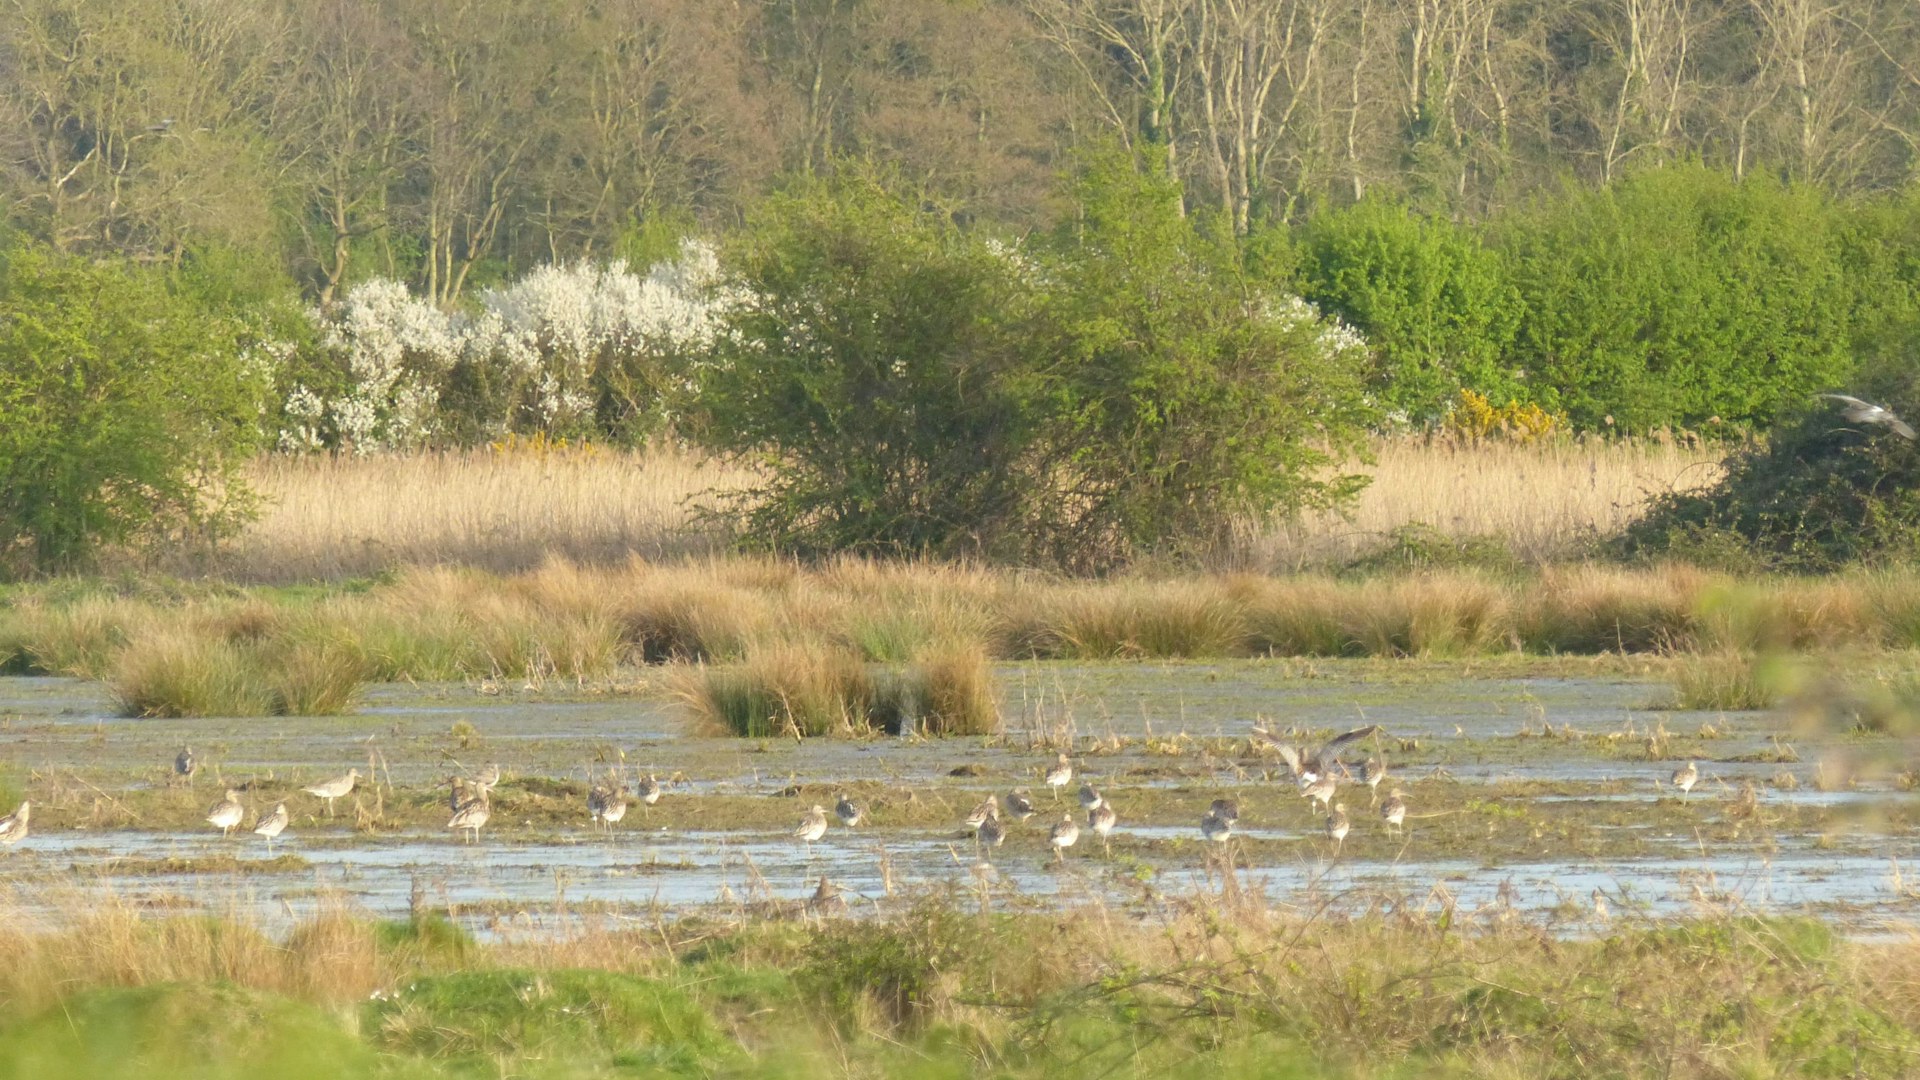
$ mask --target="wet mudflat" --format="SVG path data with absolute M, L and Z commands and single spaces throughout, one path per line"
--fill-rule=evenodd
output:
M 613 693 L 452 685 L 377 687 L 351 717 L 161 720 L 119 718 L 98 685 L 62 679 L 0 678 L 0 795 L 34 799 L 34 836 L 0 858 L 0 874 L 15 904 L 49 914 L 104 901 L 189 910 L 249 907 L 269 918 L 298 918 L 340 902 L 385 917 L 427 901 L 487 929 L 556 927 L 576 918 L 655 920 L 695 911 L 801 901 L 827 876 L 855 909 L 927 887 L 949 887 L 1004 903 L 1096 898 L 1142 911 L 1199 891 L 1257 890 L 1276 905 L 1358 910 L 1381 906 L 1500 908 L 1546 913 L 1573 927 L 1593 920 L 1596 889 L 1615 919 L 1719 910 L 1819 912 L 1864 935 L 1888 931 L 1920 915 L 1920 796 L 1910 794 L 1916 748 L 1891 736 L 1808 730 L 1787 713 L 1668 712 L 1664 682 L 1629 665 L 1251 661 L 1183 664 L 1012 664 L 999 669 L 1005 731 L 989 739 L 753 740 L 695 737 L 675 700 L 640 671 Z M 1342 758 L 1383 757 L 1411 807 L 1405 832 L 1389 831 L 1364 784 L 1340 789 L 1353 831 L 1337 846 L 1279 758 L 1248 737 L 1256 722 L 1316 743 L 1364 723 L 1383 727 Z M 1040 777 L 1059 749 L 1111 800 L 1120 822 L 1106 845 L 1089 830 L 1056 860 L 1046 830 L 1069 812 L 1084 825 L 1074 786 L 1056 798 Z M 666 782 L 664 799 L 599 832 L 588 819 L 587 790 L 613 769 Z M 491 820 L 474 845 L 447 830 L 449 777 L 501 765 Z M 961 822 L 984 797 L 1029 790 L 1038 811 L 992 853 L 979 853 Z M 247 804 L 246 826 L 284 800 L 294 821 L 274 848 L 244 830 L 227 839 L 201 819 L 228 786 Z M 807 846 L 787 835 L 801 814 L 846 792 L 868 809 L 868 821 Z M 1219 796 L 1240 801 L 1241 829 L 1224 848 L 1201 840 L 1198 819 Z M 299 789 L 356 766 L 372 776 L 335 809 Z M 189 785 L 170 775 L 179 747 L 192 745 L 200 767 Z M 1687 796 L 1668 785 L 1670 773 L 1694 759 L 1702 779 Z

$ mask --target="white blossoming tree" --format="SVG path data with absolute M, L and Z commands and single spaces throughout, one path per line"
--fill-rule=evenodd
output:
M 445 313 L 395 281 L 376 279 L 351 288 L 332 310 L 314 313 L 320 354 L 301 366 L 287 387 L 279 443 L 287 451 L 335 447 L 361 453 L 412 448 L 435 441 L 476 442 L 512 432 L 638 440 L 667 422 L 677 381 L 710 347 L 727 297 L 713 288 L 719 266 L 711 245 L 689 240 L 676 257 L 639 276 L 620 261 L 603 267 L 583 262 L 538 268 L 513 283 L 482 292 L 477 311 Z

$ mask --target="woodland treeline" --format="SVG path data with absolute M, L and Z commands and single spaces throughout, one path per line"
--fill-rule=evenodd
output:
M 321 302 L 368 276 L 401 278 L 441 305 L 544 262 L 658 253 L 659 237 L 694 226 L 725 230 L 786 177 L 832 171 L 850 158 L 881 161 L 980 220 L 1020 232 L 1050 221 L 1071 151 L 1086 142 L 1119 140 L 1172 170 L 1191 208 L 1212 210 L 1243 233 L 1380 193 L 1454 220 L 1479 220 L 1570 182 L 1599 186 L 1642 167 L 1692 159 L 1738 177 L 1762 171 L 1839 196 L 1897 191 L 1913 183 L 1920 126 L 1920 5 L 1901 0 L 440 0 L 17 0 L 0 11 L 0 191 L 14 227 L 63 251 L 169 262 L 211 245 L 279 264 Z

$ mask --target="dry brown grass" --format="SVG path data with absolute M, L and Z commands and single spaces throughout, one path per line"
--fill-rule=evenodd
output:
M 264 498 L 264 513 L 210 567 L 238 581 L 279 582 L 362 576 L 401 565 L 464 564 L 505 572 L 533 568 L 555 555 L 583 562 L 620 561 L 632 553 L 664 558 L 713 549 L 714 537 L 696 525 L 687 503 L 707 490 L 738 485 L 741 475 L 700 457 L 666 451 L 631 453 L 613 451 L 503 452 L 479 450 L 404 456 L 263 458 L 250 469 L 250 480 Z
M 1611 535 L 1635 518 L 1655 494 L 1701 486 L 1717 478 L 1722 450 L 1673 440 L 1608 441 L 1590 440 L 1522 446 L 1493 441 L 1465 445 L 1444 440 L 1404 439 L 1377 442 L 1373 448 L 1376 464 L 1360 469 L 1374 478 L 1347 515 L 1315 514 L 1300 521 L 1250 525 L 1235 559 L 1256 570 L 1296 570 L 1344 564 L 1373 554 L 1396 529 L 1422 524 L 1449 538 L 1493 538 L 1525 562 L 1542 563 L 1575 555 L 1597 537 Z
M 217 573 L 236 581 L 274 583 L 356 577 L 409 565 L 461 564 L 505 573 L 533 569 L 555 556 L 590 564 L 618 563 L 635 554 L 656 560 L 716 551 L 724 538 L 699 524 L 690 506 L 701 494 L 743 485 L 752 474 L 678 451 L 475 451 L 410 456 L 266 458 L 253 465 L 250 479 L 265 498 L 263 515 L 210 563 L 176 563 L 167 570 Z M 1709 482 L 1716 474 L 1715 451 L 1672 441 L 1589 441 L 1520 447 L 1495 442 L 1467 445 L 1425 439 L 1384 441 L 1374 446 L 1373 482 L 1347 516 L 1317 514 L 1299 522 L 1247 522 L 1235 550 L 1221 553 L 1222 565 L 1262 571 L 1288 571 L 1344 564 L 1377 551 L 1396 529 L 1420 523 L 1447 537 L 1489 537 L 1529 563 L 1576 555 L 1592 538 L 1617 531 L 1657 492 Z

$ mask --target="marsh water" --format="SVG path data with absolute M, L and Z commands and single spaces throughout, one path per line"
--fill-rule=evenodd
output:
M 1134 911 L 1230 888 L 1276 905 L 1335 911 L 1409 907 L 1484 915 L 1531 912 L 1573 929 L 1607 918 L 1651 918 L 1700 910 L 1821 913 L 1864 935 L 1904 929 L 1920 907 L 1920 842 L 1914 841 L 1913 746 L 1822 722 L 1804 707 L 1755 714 L 1664 710 L 1665 684 L 1630 667 L 1482 669 L 1456 664 L 1246 661 L 1184 664 L 1008 665 L 998 670 L 1005 730 L 995 738 L 743 739 L 692 736 L 683 709 L 643 672 L 614 694 L 559 687 L 381 686 L 353 716 L 316 718 L 162 720 L 121 718 L 99 685 L 67 679 L 0 678 L 0 796 L 34 799 L 33 835 L 0 858 L 0 875 L 15 907 L 48 916 L 105 902 L 175 910 L 251 910 L 266 920 L 302 917 L 327 904 L 396 917 L 425 902 L 485 932 L 558 928 L 580 919 L 649 921 L 723 908 L 803 911 L 824 877 L 854 913 L 934 888 L 1010 905 L 1097 900 Z M 1411 809 L 1405 831 L 1389 831 L 1361 783 L 1341 789 L 1353 832 L 1337 845 L 1279 760 L 1248 735 L 1257 722 L 1310 746 L 1355 726 L 1381 725 L 1342 758 L 1383 757 Z M 1070 812 L 1084 822 L 1072 787 L 1057 796 L 1041 779 L 1058 748 L 1108 797 L 1120 821 L 1106 845 L 1089 831 L 1058 859 L 1047 842 L 1048 826 Z M 979 853 L 960 822 L 983 797 L 1025 787 L 1039 810 L 993 852 Z M 448 778 L 501 766 L 491 821 L 472 845 L 446 829 Z M 634 808 L 609 831 L 593 827 L 584 794 L 616 769 L 628 783 L 652 773 L 667 783 L 659 805 Z M 869 820 L 807 846 L 789 835 L 800 814 L 844 791 L 867 807 Z M 1242 828 L 1224 848 L 1202 841 L 1197 825 L 1210 800 L 1237 798 Z M 240 790 L 248 822 L 230 838 L 204 823 L 205 810 L 228 786 Z M 352 768 L 372 774 L 334 810 L 299 789 Z M 272 848 L 244 829 L 284 800 L 294 823 Z M 1685 795 L 1667 781 L 1686 760 L 1699 762 L 1701 782 Z M 180 746 L 192 745 L 199 769 L 188 783 L 172 775 Z

